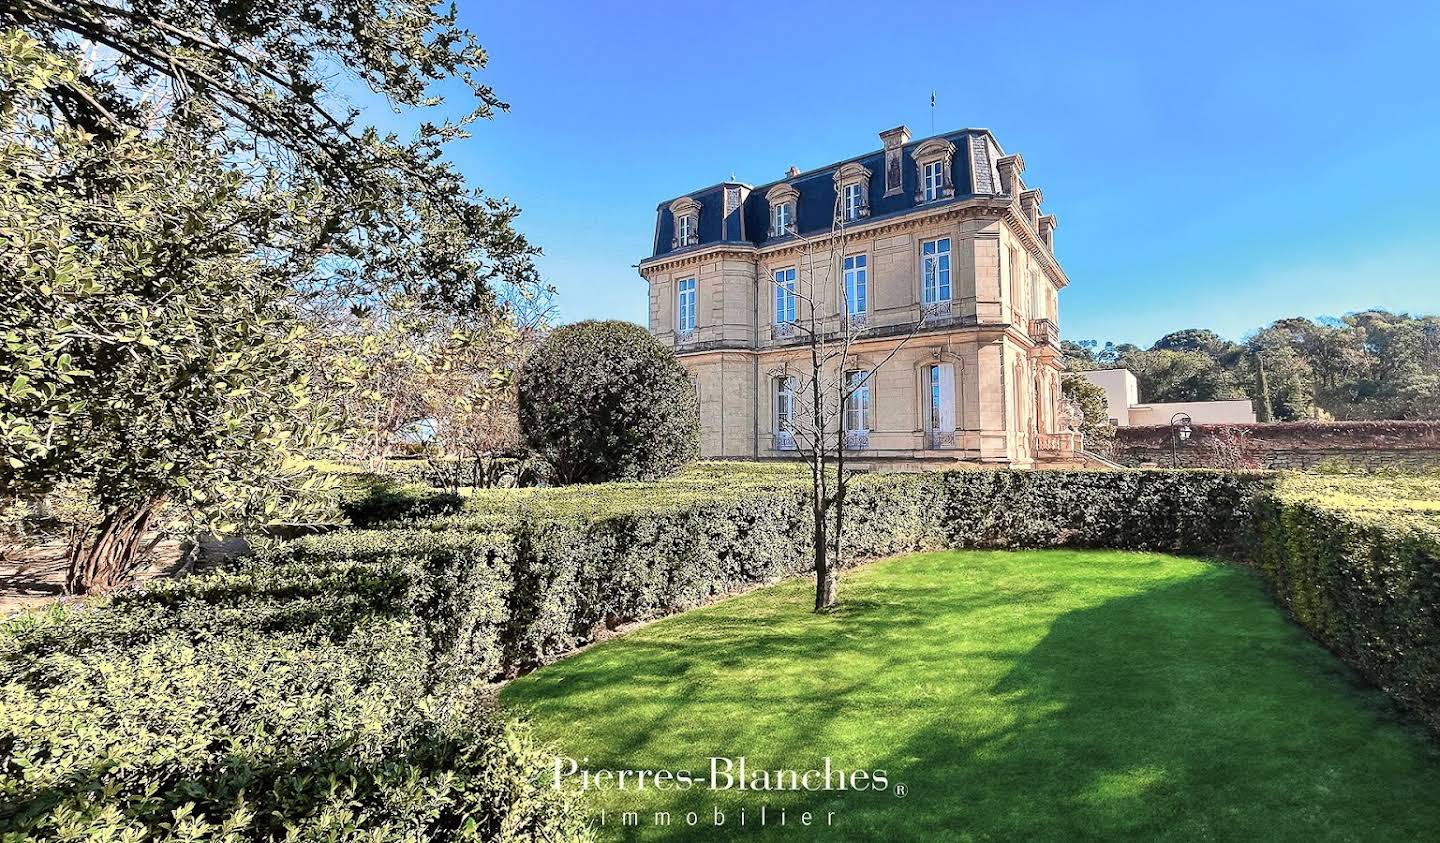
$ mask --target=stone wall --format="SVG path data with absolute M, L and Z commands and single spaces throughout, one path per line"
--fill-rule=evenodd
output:
M 1440 421 L 1360 421 L 1356 422 L 1300 422 L 1259 424 L 1193 425 L 1191 439 L 1173 451 L 1181 467 L 1308 469 L 1323 465 L 1364 470 L 1440 470 Z M 1111 459 L 1128 466 L 1151 464 L 1168 467 L 1172 463 L 1171 430 L 1168 426 L 1142 426 L 1117 428 Z

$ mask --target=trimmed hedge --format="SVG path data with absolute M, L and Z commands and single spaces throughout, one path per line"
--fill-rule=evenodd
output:
M 1419 714 L 1432 728 L 1440 732 L 1440 478 L 1311 477 L 1295 476 L 1282 483 L 1275 494 L 1264 497 L 1257 510 L 1258 553 L 1253 560 L 1288 613 L 1316 639 L 1407 708 Z
M 353 561 L 296 558 L 292 551 L 262 554 L 235 571 L 166 582 L 104 603 L 21 616 L 0 625 L 0 830 L 6 839 L 127 840 L 419 839 L 586 840 L 591 835 L 564 797 L 542 784 L 548 758 L 522 726 L 501 717 L 473 682 L 458 681 L 459 654 L 486 649 L 461 639 L 469 628 L 493 632 L 504 608 L 467 595 L 497 595 L 504 559 L 483 533 L 458 537 L 427 533 L 426 552 L 403 557 L 379 550 L 389 539 L 376 540 L 367 556 L 358 535 L 347 534 Z M 437 549 L 449 547 L 452 563 L 436 567 Z M 496 665 L 480 663 L 472 672 L 491 673 Z M 322 548 L 328 536 L 307 539 Z
M 459 514 L 398 520 L 388 530 L 339 533 L 300 539 L 281 551 L 293 561 L 357 564 L 401 557 L 431 572 L 437 583 L 484 582 L 491 590 L 445 586 L 458 596 L 442 610 L 422 614 L 435 641 L 455 642 L 452 660 L 478 670 L 497 665 L 500 677 L 555 659 L 623 623 L 656 618 L 807 570 L 811 561 L 809 511 L 803 474 L 790 468 L 737 468 L 732 475 L 712 466 L 666 482 L 500 491 L 473 496 Z M 1208 555 L 1232 554 L 1254 541 L 1235 525 L 1249 523 L 1252 500 L 1272 482 L 1266 475 L 1213 472 L 1035 472 L 955 471 L 861 476 L 852 484 L 844 542 L 847 559 L 866 559 L 918 549 L 949 547 L 1113 547 Z M 466 551 L 466 535 L 483 536 L 484 553 Z M 483 578 L 474 571 L 477 565 L 489 566 Z

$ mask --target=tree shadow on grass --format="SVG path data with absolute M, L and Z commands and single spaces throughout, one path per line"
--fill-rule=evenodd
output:
M 736 794 L 698 789 L 675 795 L 598 799 L 610 812 L 606 836 L 643 840 L 774 839 L 1434 839 L 1440 832 L 1440 758 L 1434 743 L 1280 615 L 1246 571 L 1217 567 L 1050 617 L 1016 608 L 1014 592 L 980 591 L 959 604 L 927 605 L 925 588 L 854 599 L 820 636 L 807 619 L 766 628 L 742 608 L 679 620 L 607 652 L 597 651 L 506 692 L 509 703 L 545 705 L 544 717 L 566 717 L 570 745 L 595 752 L 591 767 L 702 766 L 711 755 L 750 754 L 757 766 L 808 769 L 829 755 L 838 767 L 886 770 L 889 783 L 905 785 L 905 798 L 886 792 Z M 948 674 L 978 663 L 999 667 L 994 678 L 947 697 Z M 766 671 L 796 659 L 810 659 L 817 669 L 779 685 L 765 680 Z M 944 624 L 954 617 L 995 625 L 971 638 L 946 634 Z M 1033 648 L 1008 650 L 1014 631 L 1034 623 L 1046 628 Z M 652 700 L 637 690 L 679 676 L 680 689 Z M 615 812 L 630 807 L 642 817 L 638 828 L 617 828 Z M 834 826 L 796 826 L 802 810 L 818 821 L 834 811 Z M 654 810 L 672 811 L 673 825 L 657 829 L 649 820 Z M 767 805 L 772 824 L 762 830 L 752 824 L 761 804 Z M 719 830 L 709 820 L 716 805 L 728 816 Z M 693 809 L 701 821 L 691 829 L 679 819 Z M 735 826 L 742 806 L 752 819 L 748 829 Z M 1081 574 L 1097 583 L 1112 579 L 1110 573 Z M 790 820 L 784 828 L 772 825 L 781 808 Z M 696 738 L 696 719 L 709 726 L 705 738 Z

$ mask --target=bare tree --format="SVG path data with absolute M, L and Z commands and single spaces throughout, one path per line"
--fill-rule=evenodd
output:
M 813 525 L 813 557 L 816 576 L 816 612 L 835 606 L 838 594 L 838 570 L 843 561 L 843 534 L 846 497 L 854 471 L 846 466 L 848 452 L 863 445 L 858 439 L 867 431 L 855 430 L 845 417 L 848 411 L 852 421 L 866 421 L 871 385 L 877 373 L 920 331 L 926 320 L 924 309 L 905 335 L 868 369 L 856 369 L 855 347 L 865 329 L 863 298 L 868 298 L 868 290 L 846 284 L 843 264 L 847 243 L 845 215 L 838 196 L 828 237 L 805 237 L 791 230 L 803 245 L 798 279 L 771 280 L 777 307 L 784 307 L 786 315 L 777 315 L 777 327 L 802 338 L 807 362 L 797 373 L 784 368 L 770 372 L 772 378 L 782 379 L 781 393 L 786 406 L 781 411 L 779 436 L 789 438 L 810 469 Z M 826 261 L 817 267 L 817 256 L 823 250 Z M 839 305 L 832 314 L 828 303 L 834 301 Z

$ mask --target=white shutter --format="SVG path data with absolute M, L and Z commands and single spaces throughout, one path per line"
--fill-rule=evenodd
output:
M 939 385 L 940 401 L 940 432 L 953 432 L 956 428 L 955 397 L 954 392 L 955 380 L 954 365 L 949 363 L 941 363 L 939 367 L 940 381 Z

